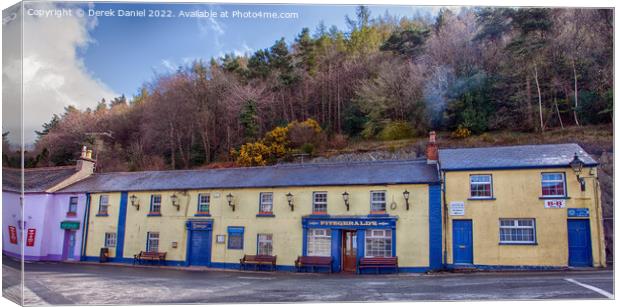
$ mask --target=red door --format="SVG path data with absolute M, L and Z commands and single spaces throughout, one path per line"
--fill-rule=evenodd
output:
M 356 272 L 357 258 L 357 236 L 356 231 L 348 230 L 343 230 L 342 247 L 342 270 L 345 272 Z

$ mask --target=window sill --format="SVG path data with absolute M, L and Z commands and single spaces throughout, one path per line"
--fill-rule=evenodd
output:
M 110 216 L 106 213 L 99 213 L 95 215 L 98 217 L 105 217 Z
M 152 217 L 160 217 L 161 215 L 161 213 L 148 213 L 147 216 Z
M 257 217 L 274 217 L 276 216 L 272 213 L 260 213 L 255 216 Z
M 67 212 L 66 217 L 76 217 L 77 215 L 77 213 L 73 212 Z
M 570 199 L 570 197 L 566 196 L 539 196 L 539 199 L 543 200 L 550 199 Z
M 521 243 L 513 242 L 515 243 L 507 242 L 500 242 L 499 245 L 518 245 L 535 246 L 539 244 L 537 242 L 531 243 Z
M 473 201 L 493 201 L 497 199 L 493 197 L 489 197 L 481 198 L 483 197 L 478 198 L 474 197 L 471 197 L 466 200 Z
M 206 212 L 199 212 L 194 215 L 194 216 L 199 217 L 211 217 L 211 214 Z

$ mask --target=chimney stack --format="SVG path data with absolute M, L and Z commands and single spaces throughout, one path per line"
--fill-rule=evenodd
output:
M 94 172 L 95 164 L 95 160 L 92 159 L 92 150 L 86 148 L 88 147 L 84 146 L 83 145 L 81 152 L 80 158 L 77 161 L 76 165 L 76 169 L 81 172 L 85 172 L 86 173 L 91 174 Z
M 426 146 L 426 151 L 427 163 L 430 164 L 436 164 L 438 160 L 438 146 L 436 142 L 436 133 L 432 130 L 429 134 L 429 140 Z

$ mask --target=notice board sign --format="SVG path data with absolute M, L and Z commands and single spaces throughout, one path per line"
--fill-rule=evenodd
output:
M 544 207 L 547 208 L 565 208 L 566 204 L 565 200 L 561 199 L 548 199 L 544 201 Z
M 465 206 L 464 202 L 451 202 L 450 205 L 449 210 L 449 214 L 452 216 L 461 216 L 465 215 Z
M 567 210 L 568 216 L 569 217 L 588 217 L 590 216 L 588 208 L 570 208 Z
M 28 229 L 27 232 L 26 246 L 32 247 L 35 243 L 36 229 Z
M 17 236 L 16 227 L 14 226 L 8 226 L 10 241 L 10 243 L 15 244 L 17 244 L 18 238 L 17 240 Z

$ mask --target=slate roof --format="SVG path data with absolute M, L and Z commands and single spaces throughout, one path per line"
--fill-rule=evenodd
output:
M 533 145 L 475 148 L 445 149 L 439 150 L 439 160 L 441 169 L 446 171 L 465 170 L 515 169 L 522 168 L 534 168 L 567 167 L 577 153 L 579 158 L 584 162 L 586 166 L 594 166 L 598 163 L 577 144 L 547 144 L 543 145 Z
M 293 164 L 262 167 L 218 169 L 163 171 L 123 172 L 102 173 L 95 174 L 86 179 L 60 190 L 59 192 L 101 192 L 155 190 L 179 190 L 194 189 L 278 187 L 303 186 L 362 185 L 432 183 L 439 182 L 436 165 L 428 165 L 425 160 L 407 160 L 405 161 L 381 161 L 365 162 Z
M 24 171 L 24 192 L 29 193 L 44 192 L 48 189 L 62 182 L 77 172 L 76 166 L 63 166 L 61 167 L 50 167 L 26 169 Z M 2 189 L 5 191 L 20 192 L 21 188 L 21 170 L 17 168 L 8 168 L 4 167 L 2 170 Z

